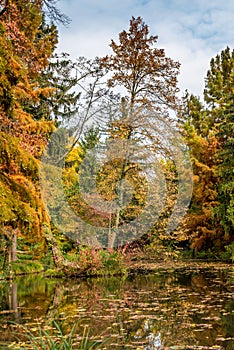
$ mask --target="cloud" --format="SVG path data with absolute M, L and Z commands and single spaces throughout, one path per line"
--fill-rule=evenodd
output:
M 109 45 L 111 38 L 117 39 L 119 32 L 129 27 L 129 19 L 133 16 L 141 16 L 149 26 L 151 34 L 159 36 L 158 45 L 165 49 L 167 55 L 181 63 L 181 72 L 179 80 L 179 84 L 182 91 L 188 88 L 191 92 L 201 95 L 203 88 L 205 74 L 209 66 L 210 59 L 227 46 L 233 47 L 234 17 L 234 2 L 230 0 L 221 1 L 217 0 L 206 1 L 202 0 L 127 0 L 123 1 L 115 0 L 61 0 L 59 4 L 62 9 L 73 20 L 69 28 L 60 27 L 60 42 L 58 46 L 58 51 L 64 51 L 70 53 L 72 57 L 83 56 L 90 57 L 101 56 L 110 52 Z

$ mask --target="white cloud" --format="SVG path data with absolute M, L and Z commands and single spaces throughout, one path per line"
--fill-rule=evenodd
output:
M 182 91 L 186 88 L 197 95 L 202 93 L 205 74 L 209 66 L 210 59 L 227 46 L 233 47 L 234 17 L 234 2 L 230 0 L 223 1 L 217 0 L 206 1 L 202 0 L 127 0 L 123 1 L 117 0 L 61 0 L 59 4 L 62 9 L 73 20 L 69 28 L 60 28 L 60 42 L 57 50 L 70 53 L 72 57 L 83 56 L 92 57 L 106 55 L 109 51 L 109 45 L 111 38 L 117 39 L 118 33 L 129 26 L 129 19 L 133 16 L 141 16 L 149 26 L 151 34 L 159 36 L 159 46 L 165 49 L 167 55 L 181 63 L 181 71 L 179 82 Z

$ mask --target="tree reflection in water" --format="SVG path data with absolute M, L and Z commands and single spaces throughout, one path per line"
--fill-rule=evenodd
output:
M 101 341 L 106 338 L 105 346 L 101 349 L 121 349 L 119 348 L 148 350 L 175 349 L 220 349 L 233 350 L 234 346 L 233 281 L 233 272 L 229 270 L 190 270 L 180 272 L 172 272 L 162 271 L 146 276 L 142 275 L 132 276 L 126 279 L 116 278 L 80 280 L 61 280 L 45 279 L 41 277 L 25 278 L 19 279 L 4 288 L 0 283 L 0 330 L 2 342 L 6 344 L 13 341 L 13 336 L 7 329 L 7 323 L 11 320 L 22 323 L 30 329 L 37 329 L 38 323 L 42 327 L 50 328 L 53 320 L 57 320 L 62 327 L 64 334 L 68 334 L 71 330 L 73 325 L 77 324 L 74 342 L 78 343 L 82 336 L 84 329 L 88 327 L 90 339 Z M 3 313 L 12 308 L 14 303 L 18 314 Z M 10 289 L 14 286 L 14 290 Z

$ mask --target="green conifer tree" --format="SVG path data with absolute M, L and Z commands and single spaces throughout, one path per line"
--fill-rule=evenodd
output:
M 224 110 L 222 113 L 222 117 L 223 121 L 220 127 L 220 131 L 218 135 L 222 141 L 222 149 L 218 153 L 219 162 L 218 169 L 218 174 L 220 179 L 220 183 L 218 189 L 219 198 L 218 196 L 219 203 L 215 211 L 220 222 L 224 229 L 227 241 L 233 241 L 234 237 L 234 89 L 228 99 Z

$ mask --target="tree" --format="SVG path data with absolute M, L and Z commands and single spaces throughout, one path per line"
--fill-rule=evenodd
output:
M 230 243 L 233 239 L 231 234 L 233 230 L 233 211 L 233 155 L 233 97 L 234 75 L 234 51 L 227 47 L 211 61 L 210 65 L 211 67 L 207 74 L 205 91 L 204 92 L 204 98 L 211 110 L 211 114 L 213 118 L 214 127 L 216 127 L 216 136 L 219 140 L 220 148 L 217 152 L 216 156 L 218 184 L 218 204 L 215 210 L 216 217 L 224 230 L 223 241 L 223 245 Z
M 2 73 L 0 81 L 1 91 L 0 95 L 2 108 L 1 118 L 3 130 L 10 134 L 21 138 L 21 145 L 35 155 L 39 155 L 48 135 L 53 129 L 52 123 L 44 123 L 46 122 L 35 123 L 31 114 L 24 110 L 24 106 L 30 103 L 34 103 L 39 101 L 39 97 L 43 94 L 47 94 L 51 91 L 50 87 L 38 88 L 38 84 L 36 80 L 41 70 L 45 68 L 57 42 L 57 32 L 54 26 L 48 27 L 46 31 L 43 28 L 43 15 L 40 2 L 36 1 L 35 2 L 9 1 L 5 12 L 1 17 L 1 29 L 2 33 L 0 47 L 2 47 L 1 54 L 2 65 L 1 66 Z
M 148 142 L 160 145 L 157 132 L 154 130 L 167 119 L 168 121 L 169 109 L 175 109 L 177 104 L 176 93 L 178 92 L 177 83 L 177 79 L 180 64 L 167 57 L 163 49 L 159 49 L 156 45 L 158 36 L 149 35 L 149 29 L 141 17 L 136 18 L 131 17 L 129 31 L 123 30 L 119 35 L 119 44 L 112 40 L 110 46 L 113 50 L 113 54 L 102 59 L 102 64 L 112 75 L 108 82 L 110 88 L 118 86 L 125 90 L 125 96 L 122 97 L 120 109 L 122 114 L 117 116 L 116 120 L 112 119 L 114 122 L 113 129 L 118 122 L 128 125 L 128 133 L 127 138 L 145 138 Z
M 171 59 L 166 57 L 163 49 L 159 49 L 155 46 L 158 36 L 149 36 L 149 29 L 141 17 L 136 18 L 132 17 L 130 23 L 129 32 L 123 31 L 119 34 L 119 44 L 112 40 L 110 46 L 113 50 L 113 54 L 102 59 L 103 64 L 113 73 L 108 82 L 109 86 L 119 86 L 124 87 L 128 97 L 129 105 L 128 114 L 133 113 L 137 106 L 141 106 L 158 111 L 164 106 L 175 107 L 176 101 L 175 95 L 178 90 L 177 85 L 177 76 L 179 72 L 179 63 L 175 62 Z
M 64 25 L 66 25 L 70 23 L 70 18 L 60 11 L 60 10 L 56 5 L 58 1 L 59 0 L 39 0 L 36 2 L 40 5 L 43 5 L 43 13 L 47 15 L 50 20 L 56 23 L 61 23 Z M 1 0 L 0 3 L 0 17 L 8 10 L 11 4 L 11 0 Z
M 178 92 L 177 83 L 177 76 L 179 72 L 179 63 L 174 61 L 166 56 L 164 50 L 157 48 L 157 36 L 149 35 L 149 29 L 141 17 L 136 18 L 132 17 L 128 31 L 123 30 L 119 35 L 119 44 L 112 40 L 110 46 L 114 54 L 102 58 L 101 64 L 110 72 L 111 77 L 108 81 L 109 88 L 121 87 L 125 92 L 125 96 L 122 97 L 119 109 L 120 113 L 109 122 L 109 136 L 110 140 L 124 140 L 134 142 L 151 150 L 156 154 L 161 152 L 165 156 L 169 154 L 167 147 L 163 144 L 160 126 L 163 129 L 169 119 L 169 109 L 175 109 L 177 104 L 176 93 Z M 115 225 L 117 229 L 126 215 L 122 207 L 123 187 L 123 179 L 128 178 L 133 169 L 128 159 L 130 156 L 131 151 L 126 149 L 122 154 L 123 158 L 118 167 L 112 170 L 112 173 L 118 169 L 118 174 L 113 175 L 119 182 L 118 196 L 119 208 L 115 215 L 116 221 Z M 143 162 L 147 163 L 146 154 L 141 156 Z M 134 217 L 136 210 L 136 206 L 131 215 Z M 146 195 L 143 192 L 141 200 Z M 104 183 L 108 177 L 106 173 Z M 131 217 L 129 210 L 127 216 Z M 113 178 L 110 173 L 109 178 Z
M 234 104 L 233 100 L 234 94 L 234 89 L 227 100 L 225 108 L 222 112 L 221 118 L 223 121 L 220 126 L 218 135 L 222 141 L 222 149 L 218 153 L 218 158 L 219 162 L 217 172 L 220 179 L 218 190 L 218 199 L 219 203 L 215 209 L 216 214 L 220 222 L 224 229 L 225 233 L 225 241 L 233 241 L 234 223 L 234 160 L 233 156 L 234 144 Z
M 38 179 L 38 161 L 35 157 L 39 157 L 48 136 L 53 131 L 53 123 L 41 121 L 35 122 L 32 115 L 24 110 L 24 105 L 32 101 L 38 100 L 38 96 L 43 93 L 47 93 L 48 87 L 43 90 L 37 88 L 37 78 L 41 70 L 45 68 L 57 42 L 57 32 L 52 25 L 47 32 L 43 32 L 41 27 L 43 16 L 41 1 L 10 1 L 0 2 L 2 6 L 0 16 L 0 72 L 0 119 L 1 123 L 0 134 L 0 190 L 1 203 L 0 210 L 0 230 L 8 247 L 9 259 L 15 260 L 17 256 L 16 252 L 17 244 L 17 236 L 21 236 L 24 240 L 25 246 L 39 243 L 41 252 L 44 250 L 43 229 L 42 222 L 49 224 L 49 219 L 43 206 L 39 190 Z M 35 257 L 38 251 L 34 249 Z
M 52 21 L 56 23 L 61 23 L 64 25 L 68 25 L 70 22 L 71 21 L 69 17 L 60 10 L 57 5 L 58 1 L 59 0 L 43 0 L 44 10 L 44 12 L 51 20 Z
M 182 225 L 182 231 L 185 230 L 191 243 L 191 246 L 196 252 L 202 249 L 206 249 L 211 248 L 215 245 L 220 245 L 219 235 L 217 234 L 219 226 L 214 224 L 213 214 L 213 210 L 217 202 L 217 184 L 218 178 L 216 172 L 216 154 L 219 148 L 219 143 L 214 132 L 210 131 L 206 137 L 199 133 L 194 124 L 187 121 L 183 126 L 184 129 L 185 141 L 190 151 L 191 160 L 193 165 L 193 194 L 190 206 L 190 208 L 185 221 L 185 226 Z
M 211 59 L 210 64 L 210 68 L 207 73 L 205 81 L 204 98 L 205 101 L 212 110 L 218 107 L 222 107 L 222 105 L 225 101 L 233 85 L 233 77 L 234 55 L 234 50 L 231 51 L 229 47 L 221 51 L 221 53 L 216 55 L 216 57 Z
M 70 59 L 68 54 L 62 54 L 61 56 L 55 55 L 51 58 L 49 65 L 43 70 L 37 80 L 38 82 L 38 86 L 41 90 L 41 93 L 37 101 L 28 101 L 28 104 L 24 103 L 24 110 L 32 114 L 35 120 L 39 120 L 43 119 L 48 120 L 53 120 L 57 126 L 61 123 L 66 122 L 72 117 L 76 115 L 78 111 L 78 103 L 80 96 L 80 92 L 74 91 L 75 86 L 78 84 L 79 78 L 76 73 L 76 64 Z M 50 88 L 49 94 L 45 94 L 44 90 L 49 86 Z
M 232 104 L 233 92 L 234 53 L 228 47 L 215 57 L 211 59 L 210 66 L 205 81 L 204 99 L 207 105 L 202 104 L 198 98 L 193 95 L 186 94 L 184 101 L 183 112 L 184 122 L 183 126 L 186 142 L 190 149 L 191 158 L 193 162 L 194 182 L 194 188 L 192 200 L 184 228 L 188 230 L 192 247 L 196 250 L 212 248 L 223 249 L 225 245 L 229 243 L 231 239 L 232 224 L 232 209 L 233 211 L 232 194 L 233 189 L 232 182 L 232 158 L 233 150 L 232 137 L 233 133 L 232 124 L 232 112 L 233 108 Z

